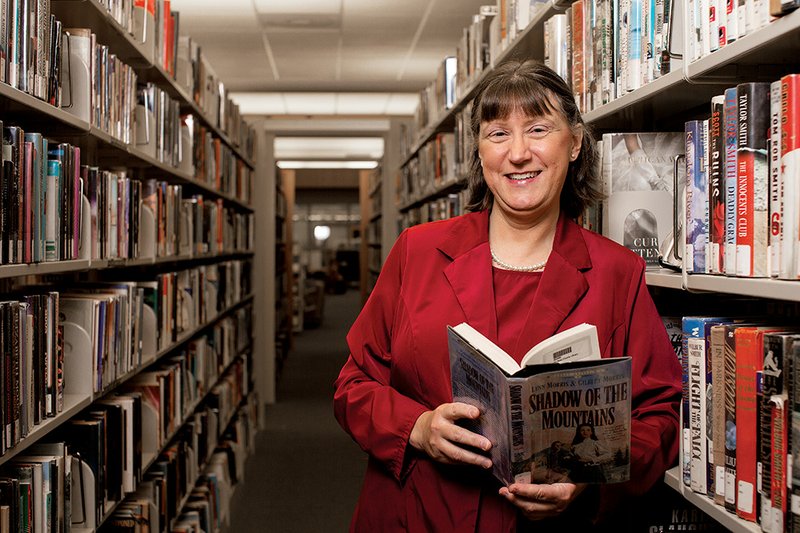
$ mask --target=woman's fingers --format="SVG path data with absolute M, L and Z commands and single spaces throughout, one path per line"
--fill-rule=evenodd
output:
M 557 483 L 546 485 L 516 483 L 500 489 L 498 493 L 520 509 L 528 519 L 535 520 L 551 517 L 562 513 L 568 506 L 585 488 L 584 484 L 577 485 L 570 483 Z
M 476 452 L 470 448 L 486 451 L 491 448 L 491 442 L 484 437 L 457 425 L 456 422 L 461 419 L 473 419 L 480 416 L 479 410 L 473 406 L 461 403 L 450 403 L 441 405 L 434 410 L 424 413 L 417 420 L 410 436 L 409 443 L 416 448 L 424 451 L 434 459 L 438 461 L 450 464 L 472 464 L 487 468 L 491 466 L 491 460 Z

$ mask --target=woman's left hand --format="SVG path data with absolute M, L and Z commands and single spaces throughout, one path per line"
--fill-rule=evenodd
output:
M 515 483 L 500 489 L 499 494 L 520 509 L 526 518 L 530 520 L 538 520 L 556 516 L 562 513 L 577 496 L 586 488 L 586 484 L 561 483 L 545 484 L 535 484 Z

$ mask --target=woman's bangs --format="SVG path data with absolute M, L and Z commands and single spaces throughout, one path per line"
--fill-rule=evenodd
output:
M 480 123 L 506 118 L 511 115 L 513 111 L 519 110 L 528 117 L 535 117 L 556 114 L 557 110 L 553 103 L 553 97 L 548 90 L 539 84 L 516 76 L 510 80 L 497 80 L 486 89 L 481 99 Z

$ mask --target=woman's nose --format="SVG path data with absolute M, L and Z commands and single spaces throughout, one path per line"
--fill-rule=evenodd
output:
M 511 144 L 509 148 L 509 152 L 508 156 L 510 161 L 515 164 L 524 162 L 530 159 L 531 151 L 529 141 L 522 135 L 514 135 L 511 140 Z

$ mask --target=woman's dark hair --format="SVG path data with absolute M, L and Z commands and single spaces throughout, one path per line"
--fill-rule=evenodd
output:
M 561 194 L 560 205 L 562 211 L 572 218 L 578 217 L 590 205 L 602 197 L 596 165 L 596 144 L 590 131 L 583 121 L 571 90 L 562 78 L 552 70 L 540 63 L 530 60 L 522 61 L 512 60 L 503 63 L 493 70 L 479 85 L 472 106 L 470 129 L 472 136 L 472 146 L 468 179 L 469 199 L 466 208 L 472 211 L 486 209 L 492 206 L 493 196 L 484 179 L 478 151 L 480 125 L 484 122 L 505 118 L 517 109 L 532 117 L 557 113 L 562 115 L 573 131 L 580 127 L 583 131 L 582 146 L 577 159 L 569 164 L 567 177 Z
M 591 433 L 590 438 L 593 440 L 599 440 L 596 435 L 595 430 L 592 424 L 586 423 L 582 423 L 577 426 L 575 431 L 575 435 L 572 442 L 573 445 L 583 442 L 583 438 L 580 433 L 581 427 L 588 427 L 591 429 Z

